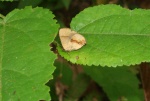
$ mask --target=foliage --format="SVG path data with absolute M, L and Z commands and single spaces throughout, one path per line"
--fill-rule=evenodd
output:
M 88 8 L 82 11 L 73 18 L 70 23 L 71 29 L 83 35 L 86 40 L 86 45 L 79 50 L 68 52 L 63 50 L 58 34 L 59 25 L 54 18 L 59 18 L 55 11 L 64 8 L 62 9 L 68 10 L 72 0 L 60 0 L 62 1 L 54 0 L 45 0 L 47 1 L 37 0 L 36 2 L 29 0 L 21 0 L 15 2 L 17 6 L 11 6 L 20 9 L 15 9 L 11 11 L 6 11 L 3 15 L 0 13 L 0 87 L 0 101 L 7 101 L 9 100 L 14 101 L 18 100 L 23 101 L 33 101 L 44 100 L 48 101 L 51 99 L 54 101 L 58 100 L 69 101 L 96 101 L 94 100 L 103 101 L 140 101 L 144 100 L 143 91 L 139 86 L 141 82 L 139 78 L 137 78 L 139 66 L 140 62 L 150 62 L 150 57 L 149 50 L 150 44 L 150 23 L 149 19 L 150 15 L 150 10 L 138 9 L 131 10 L 123 8 L 120 6 L 111 4 L 107 5 L 100 5 Z M 4 1 L 0 5 L 3 9 L 6 8 Z M 61 19 L 56 19 L 63 25 Z M 48 3 L 52 4 L 56 5 L 51 7 Z M 51 50 L 50 43 L 53 47 Z M 35 7 L 37 6 L 43 6 L 41 7 Z M 9 13 L 5 16 L 7 12 Z
M 15 10 L 10 13 L 5 17 L 0 19 L 0 54 L 1 52 L 0 59 L 0 72 L 1 76 L 0 76 L 2 88 L 1 98 L 3 101 L 14 100 L 27 100 L 26 96 L 27 98 L 28 96 L 28 101 L 38 100 L 42 99 L 45 100 L 49 100 L 50 98 L 49 93 L 48 95 L 49 88 L 44 85 L 49 79 L 52 79 L 52 74 L 55 68 L 54 68 L 53 64 L 55 59 L 56 59 L 56 55 L 49 51 L 50 50 L 49 45 L 49 43 L 53 41 L 56 35 L 58 29 L 58 25 L 57 25 L 55 20 L 53 20 L 53 16 L 50 11 L 40 8 L 36 8 L 26 7 L 25 9 L 19 10 Z
M 142 101 L 143 99 L 143 95 L 141 91 L 138 86 L 139 82 L 135 75 L 136 74 L 131 73 L 130 69 L 128 67 L 122 66 L 124 67 L 112 68 L 107 68 L 109 67 L 104 68 L 99 66 L 100 67 L 91 66 L 93 67 L 84 66 L 84 69 L 87 74 L 91 76 L 93 80 L 95 80 L 98 84 L 102 86 L 103 90 L 105 91 L 108 96 L 110 100 L 111 101 L 117 101 L 119 97 L 121 99 L 126 99 L 128 101 Z
M 60 54 L 65 58 L 73 63 L 88 65 L 94 65 L 99 66 L 97 65 L 106 66 L 113 66 L 113 67 L 125 65 L 138 64 L 142 62 L 148 62 L 150 61 L 149 54 L 150 49 L 147 47 L 150 47 L 150 37 L 148 37 L 150 32 L 150 23 L 148 20 L 150 15 L 150 11 L 146 10 L 136 9 L 131 11 L 120 7 L 118 6 L 112 5 L 106 6 L 101 5 L 95 7 L 89 8 L 85 10 L 79 14 L 72 20 L 71 24 L 71 28 L 85 37 L 87 42 L 86 46 L 81 49 L 78 51 L 73 51 L 68 53 L 63 51 L 62 49 L 58 48 Z M 76 57 L 80 57 L 77 60 Z M 89 15 L 91 16 L 86 16 Z M 140 57 L 143 56 L 142 58 Z

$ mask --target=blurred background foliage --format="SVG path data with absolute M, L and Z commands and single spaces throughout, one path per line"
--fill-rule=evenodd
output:
M 130 9 L 138 8 L 149 9 L 150 7 L 150 0 L 14 0 L 11 2 L 5 1 L 1 1 L 0 4 L 0 13 L 4 15 L 8 14 L 8 13 L 14 9 L 19 8 L 25 8 L 23 7 L 28 6 L 37 7 L 37 6 L 49 9 L 52 11 L 56 18 L 59 23 L 60 23 L 61 27 L 66 26 L 68 28 L 72 18 L 81 11 L 86 8 L 92 6 L 103 4 L 114 4 L 121 5 L 123 7 Z

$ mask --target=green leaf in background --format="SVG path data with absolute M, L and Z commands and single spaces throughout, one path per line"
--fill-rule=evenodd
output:
M 55 94 L 57 94 L 56 87 L 61 88 L 60 84 L 58 87 L 58 85 L 61 81 L 61 83 L 66 86 L 70 86 L 72 83 L 72 78 L 73 74 L 71 68 L 66 64 L 65 63 L 63 60 L 61 62 L 57 60 L 56 60 L 54 64 L 54 65 L 56 68 L 54 72 L 53 73 L 53 79 L 48 82 L 47 85 L 50 86 L 51 90 L 50 93 L 52 101 L 58 101 L 58 97 L 59 99 L 58 95 Z
M 67 10 L 69 8 L 71 1 L 72 0 L 61 0 Z
M 138 64 L 142 62 L 149 62 L 150 60 L 150 53 L 149 55 L 150 49 L 150 19 L 149 21 L 150 15 L 150 10 L 134 9 L 136 10 L 129 10 L 116 5 L 101 5 L 97 6 L 88 8 L 81 12 L 72 20 L 71 25 L 72 30 L 74 30 L 79 33 L 83 35 L 86 39 L 87 44 L 80 49 L 76 51 L 66 52 L 61 48 L 63 47 L 58 47 L 58 50 L 61 55 L 62 56 L 73 63 L 81 64 L 86 65 L 94 65 L 99 66 L 97 65 L 106 66 L 113 66 L 113 67 L 125 65 Z
M 62 63 L 57 61 L 55 61 L 54 65 L 56 68 L 53 74 L 55 80 L 58 80 L 56 79 L 60 78 L 60 81 L 64 84 L 69 86 L 72 84 L 72 80 L 73 76 L 72 78 L 73 74 L 71 68 L 66 64 L 65 64 L 64 60 Z
M 72 86 L 70 87 L 67 93 L 65 99 L 64 97 L 64 101 L 78 101 L 79 99 L 83 94 L 86 90 L 89 85 L 91 79 L 90 78 L 90 77 L 85 74 L 81 73 L 80 74 L 79 73 L 73 82 Z
M 93 67 L 84 66 L 84 71 L 94 80 L 102 87 L 104 91 L 107 95 L 110 100 L 111 101 L 144 101 L 143 91 L 139 89 L 139 82 L 135 75 L 130 71 L 128 67 L 109 68 L 108 67 L 104 68 L 103 67 L 99 67 L 91 66 Z
M 32 7 L 35 7 L 43 1 L 41 0 L 20 0 L 18 6 L 18 8 L 24 8 L 26 6 L 31 6 L 32 4 Z
M 50 88 L 45 85 L 49 79 L 52 79 L 52 74 L 55 68 L 54 69 L 53 63 L 56 58 L 56 54 L 55 56 L 50 50 L 49 44 L 53 41 L 57 33 L 59 27 L 54 19 L 53 20 L 54 16 L 49 10 L 37 7 L 37 8 L 26 7 L 25 9 L 19 10 L 17 9 L 9 13 L 5 18 L 0 20 L 0 39 L 1 37 L 0 44 L 0 78 L 1 82 L 0 86 L 1 90 L 0 96 L 0 100 L 7 101 L 31 101 L 46 100 L 50 100 L 49 89 Z

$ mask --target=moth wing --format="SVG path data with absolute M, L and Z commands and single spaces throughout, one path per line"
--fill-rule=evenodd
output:
M 71 29 L 67 28 L 61 28 L 59 31 L 59 35 L 62 45 L 64 49 L 64 50 L 69 51 L 71 50 L 71 45 L 70 41 L 73 34 L 74 33 L 70 33 L 72 32 Z
M 76 31 L 71 31 L 71 29 L 67 28 L 63 28 L 59 30 L 59 34 L 62 45 L 64 49 L 64 50 L 68 51 L 77 50 L 81 48 L 82 46 L 86 44 L 86 42 L 85 38 L 81 35 L 75 32 Z
M 81 35 L 77 33 L 75 34 L 71 37 L 70 43 L 72 44 L 72 50 L 77 50 L 81 48 L 82 46 L 86 44 L 86 42 L 85 38 Z

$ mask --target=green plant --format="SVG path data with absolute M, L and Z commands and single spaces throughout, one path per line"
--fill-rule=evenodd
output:
M 150 15 L 150 10 L 136 9 L 131 11 L 116 5 L 98 5 L 100 6 L 90 7 L 81 12 L 72 19 L 71 24 L 71 29 L 81 34 L 85 37 L 87 44 L 80 49 L 76 51 L 67 52 L 63 50 L 60 40 L 56 35 L 57 35 L 59 28 L 59 24 L 56 24 L 56 20 L 53 20 L 54 16 L 51 11 L 38 7 L 34 8 L 30 7 L 26 7 L 20 10 L 16 9 L 5 16 L 1 15 L 0 22 L 0 71 L 0 100 L 5 101 L 9 100 L 14 101 L 18 100 L 25 101 L 49 100 L 49 99 L 71 101 L 76 100 L 91 101 L 95 99 L 101 101 L 105 99 L 112 101 L 141 101 L 144 99 L 143 92 L 139 87 L 140 82 L 136 75 L 138 66 L 142 62 L 149 62 L 150 60 L 149 48 L 150 44 L 150 39 L 149 35 L 150 31 L 150 23 L 149 19 Z M 54 61 L 57 57 L 50 49 L 49 44 L 53 42 L 58 45 L 56 47 L 58 51 L 58 60 Z M 87 91 L 87 88 L 92 87 L 89 85 L 94 85 L 95 88 L 102 89 L 100 90 L 93 90 Z M 51 95 L 49 95 L 49 86 L 51 87 Z M 52 72 L 54 78 L 52 81 Z M 58 68 L 54 68 L 53 64 L 57 67 Z M 54 93 L 58 94 L 58 98 Z M 82 70 L 75 70 L 80 68 Z M 54 91 L 56 86 L 56 92 Z M 59 55 L 63 57 L 62 59 Z M 67 60 L 66 62 L 63 58 Z

